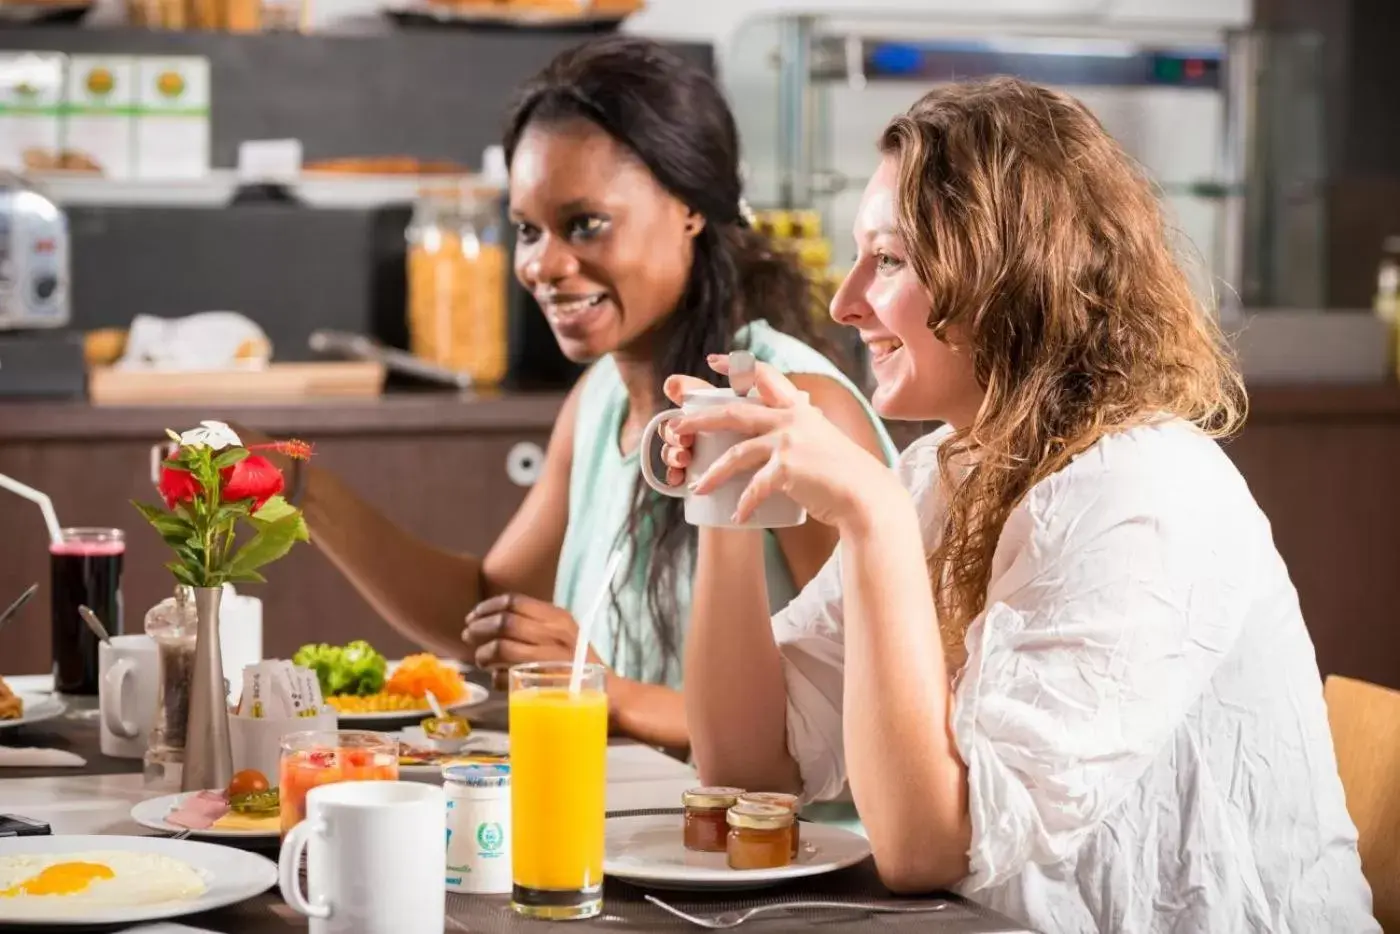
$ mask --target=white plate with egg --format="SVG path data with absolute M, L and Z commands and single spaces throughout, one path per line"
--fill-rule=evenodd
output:
M 700 853 L 687 850 L 683 844 L 684 818 L 679 814 L 613 816 L 606 821 L 604 876 L 620 879 L 644 888 L 683 890 L 736 890 L 760 888 L 794 879 L 828 873 L 855 865 L 871 855 L 868 841 L 856 833 L 834 826 L 803 821 L 800 830 L 801 849 L 795 861 L 781 868 L 756 870 L 730 870 L 725 853 Z
M 61 716 L 66 711 L 66 705 L 62 700 L 51 694 L 15 692 L 15 696 L 22 702 L 22 715 L 17 719 L 0 719 L 0 729 L 12 728 L 35 723 Z
M 134 822 L 146 828 L 166 833 L 183 833 L 187 828 L 167 822 L 166 817 L 178 808 L 183 799 L 194 791 L 167 795 L 142 801 L 131 808 L 130 816 Z M 280 831 L 280 822 L 277 816 L 265 820 L 266 829 L 209 827 L 189 831 L 193 837 L 251 840 L 266 840 L 278 838 Z
M 214 844 L 164 838 L 99 835 L 60 835 L 0 839 L 0 930 L 52 927 L 132 924 L 183 916 L 231 905 L 262 894 L 277 883 L 277 865 L 264 856 Z

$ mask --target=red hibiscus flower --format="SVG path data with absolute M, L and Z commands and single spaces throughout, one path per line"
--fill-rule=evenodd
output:
M 168 509 L 174 510 L 178 504 L 192 501 L 202 491 L 199 483 L 190 472 L 170 467 L 163 467 L 159 479 L 158 490 Z
M 233 502 L 250 499 L 254 500 L 253 512 L 257 511 L 272 497 L 282 492 L 284 488 L 284 479 L 279 469 L 261 455 L 251 455 L 222 471 L 222 498 L 224 502 Z

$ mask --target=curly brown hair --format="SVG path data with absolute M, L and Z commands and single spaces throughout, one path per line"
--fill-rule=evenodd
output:
M 881 137 L 880 152 L 898 161 L 898 225 L 914 270 L 931 300 L 930 329 L 970 352 L 984 399 L 972 425 L 960 426 L 939 448 L 939 469 L 950 497 L 940 542 L 928 560 L 950 665 L 959 659 L 967 626 L 984 608 L 994 550 L 1008 515 L 1029 491 L 1102 437 L 1167 415 L 1185 419 L 1216 438 L 1230 434 L 1243 422 L 1246 406 L 1243 384 L 1214 316 L 1201 306 L 1176 259 L 1154 186 L 1086 108 L 1072 97 L 1016 79 L 1000 78 L 941 87 L 892 120 Z

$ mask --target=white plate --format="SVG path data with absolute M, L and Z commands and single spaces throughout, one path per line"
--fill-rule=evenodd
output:
M 647 888 L 685 890 L 736 890 L 769 886 L 788 880 L 832 872 L 859 863 L 871 854 L 868 842 L 858 834 L 833 826 L 803 822 L 800 829 L 801 850 L 796 861 L 788 866 L 769 870 L 731 870 L 724 853 L 697 853 L 686 850 L 683 844 L 683 817 L 678 814 L 614 817 L 606 821 L 604 874 Z
M 509 750 L 509 738 L 507 733 L 499 731 L 473 730 L 461 750 L 453 755 L 460 756 L 475 754 L 506 755 Z M 438 764 L 408 765 L 400 764 L 399 770 L 401 776 L 420 778 L 425 777 L 440 777 L 442 765 Z M 396 739 L 414 746 L 427 747 L 427 741 L 421 726 L 412 726 L 393 734 Z
M 341 727 L 364 726 L 371 727 L 388 723 L 400 723 L 417 719 L 422 719 L 433 715 L 431 709 L 426 707 L 420 710 L 403 710 L 361 713 L 337 713 L 337 721 Z M 480 704 L 488 699 L 490 694 L 486 687 L 467 681 L 467 696 L 462 700 L 445 707 L 446 712 L 456 712 L 465 710 Z
M 146 828 L 168 833 L 183 832 L 186 828 L 165 821 L 166 816 L 174 810 L 182 799 L 193 792 L 166 795 L 146 800 L 135 805 L 131 810 L 130 814 L 133 821 Z M 203 830 L 191 830 L 192 836 L 204 838 L 247 839 L 263 840 L 279 837 L 279 830 L 264 831 L 252 830 L 230 830 L 211 827 Z
M 20 698 L 23 704 L 23 715 L 17 719 L 0 719 L 0 729 L 11 728 L 43 721 L 60 716 L 66 711 L 66 705 L 62 700 L 50 694 L 44 694 L 15 691 L 16 696 Z
M 201 873 L 207 885 L 207 891 L 198 898 L 139 906 L 90 906 L 85 912 L 78 904 L 73 905 L 80 914 L 67 918 L 37 917 L 19 914 L 20 905 L 9 902 L 0 916 L 0 930 L 12 924 L 17 929 L 31 930 L 36 927 L 55 927 L 130 924 L 189 915 L 238 903 L 261 894 L 277 883 L 277 864 L 263 856 L 224 846 L 187 840 L 109 835 L 57 835 L 0 839 L 0 857 L 25 855 L 70 854 L 98 851 L 121 851 L 159 854 L 185 862 Z

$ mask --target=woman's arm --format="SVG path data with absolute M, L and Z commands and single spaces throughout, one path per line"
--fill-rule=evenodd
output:
M 772 368 L 759 367 L 757 384 L 769 410 L 736 406 L 673 421 L 676 436 L 723 428 L 755 435 L 720 458 L 695 485 L 700 493 L 747 469 L 759 469 L 740 502 L 742 514 L 778 491 L 792 496 L 817 519 L 837 528 L 841 537 L 838 579 L 827 568 L 790 609 L 806 615 L 814 602 L 839 602 L 846 620 L 844 685 L 839 707 L 793 704 L 784 659 L 752 588 L 739 589 L 727 578 L 747 556 L 725 555 L 729 568 L 715 558 L 697 570 L 697 597 L 687 651 L 687 702 L 695 753 L 704 780 L 758 787 L 829 791 L 803 772 L 792 750 L 802 744 L 836 746 L 886 885 L 901 891 L 949 885 L 966 875 L 969 836 L 964 776 L 948 725 L 949 690 L 917 511 L 897 475 L 838 431 Z M 804 672 L 795 663 L 791 683 L 812 695 L 814 668 Z M 813 713 L 790 747 L 789 717 Z M 731 725 L 747 721 L 741 740 Z
M 686 685 L 731 685 L 699 699 L 686 707 L 692 723 L 702 721 L 706 728 L 696 733 L 695 755 L 707 783 L 787 791 L 797 791 L 801 784 L 797 769 L 785 746 L 786 697 L 781 659 L 771 631 L 761 531 L 704 528 L 700 530 L 686 663 Z M 794 388 L 807 394 L 807 401 L 860 448 L 877 458 L 884 457 L 878 437 L 865 409 L 840 382 L 822 375 L 798 374 L 787 377 Z M 829 559 L 838 541 L 838 529 L 813 518 L 799 527 L 778 530 L 777 537 L 797 588 L 803 589 Z M 743 731 L 724 725 L 745 722 Z
M 845 624 L 844 749 L 849 783 L 883 882 L 894 891 L 914 892 L 949 887 L 967 876 L 971 828 L 968 815 L 966 770 L 956 748 L 949 717 L 951 693 L 917 513 L 908 493 L 895 482 L 876 483 L 842 527 L 842 586 Z
M 389 520 L 331 472 L 312 463 L 292 465 L 275 453 L 272 458 L 289 478 L 298 468 L 304 471 L 301 503 L 314 543 L 371 606 L 400 633 L 435 652 L 451 657 L 463 656 L 463 619 L 486 595 L 511 591 L 550 597 L 567 519 L 572 443 L 581 379 L 566 399 L 553 430 L 539 481 L 532 487 L 521 506 L 484 560 L 478 556 L 450 552 L 419 540 Z M 258 439 L 257 432 L 238 427 L 241 438 Z

